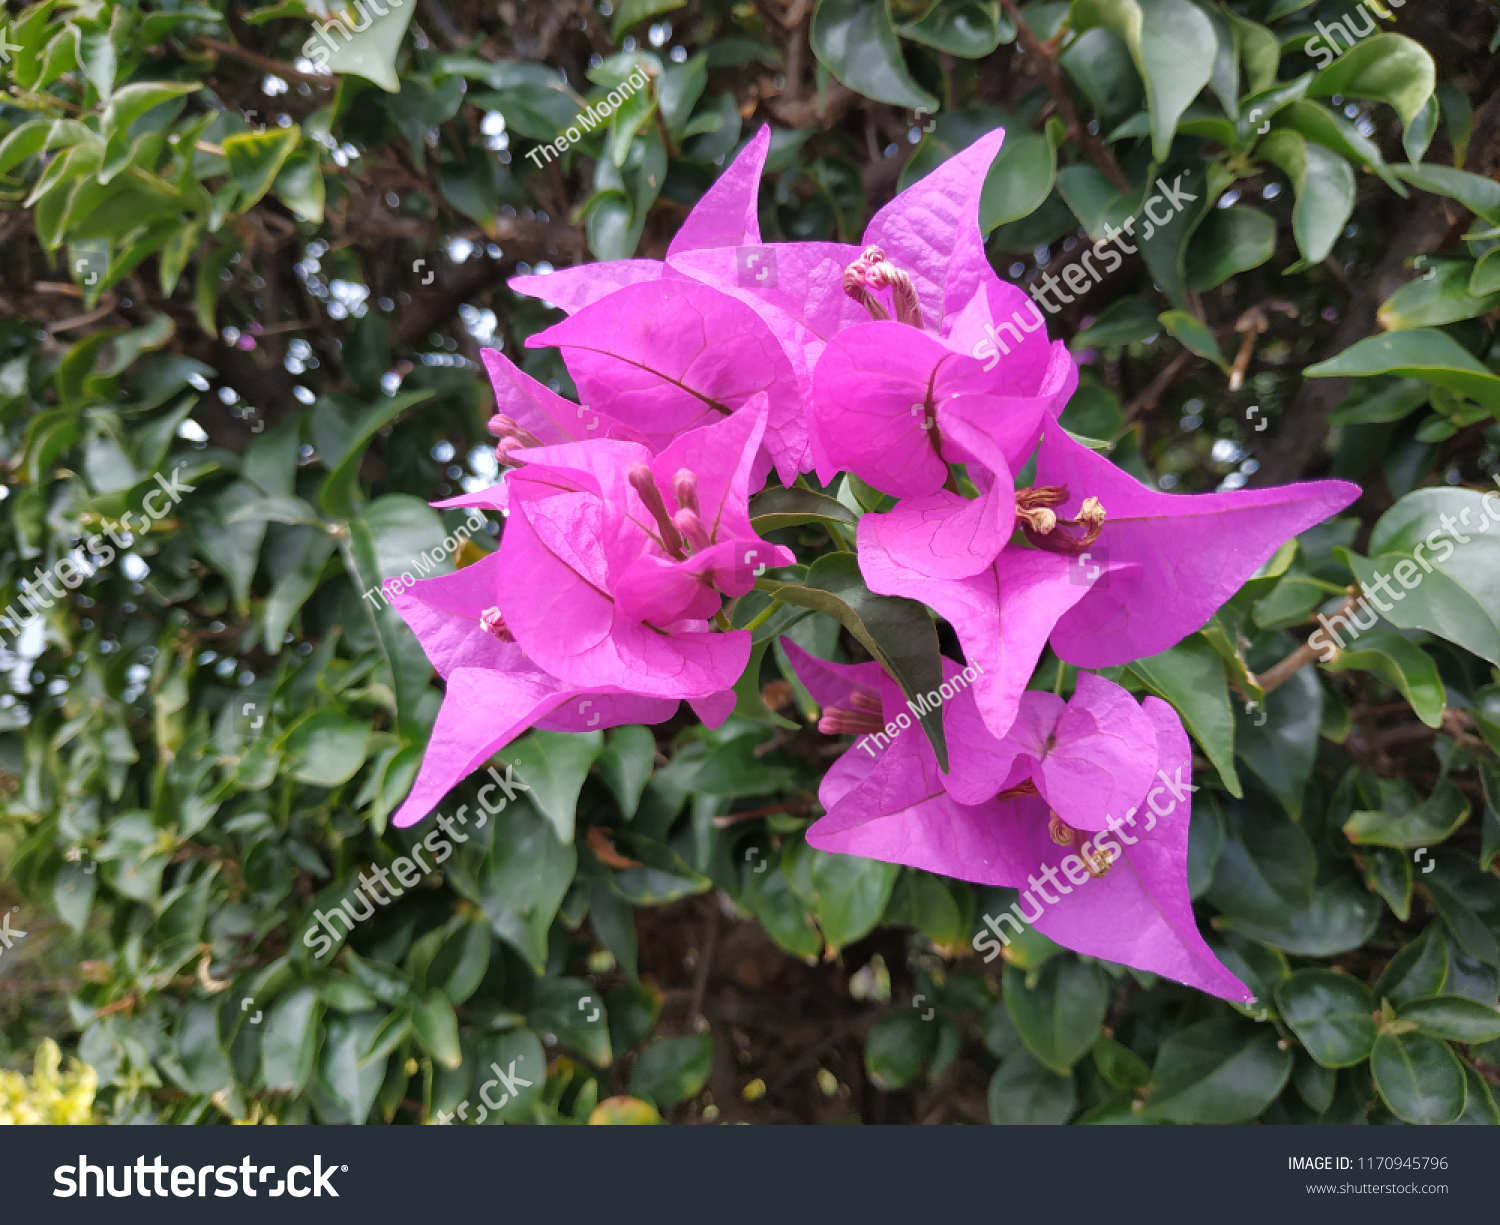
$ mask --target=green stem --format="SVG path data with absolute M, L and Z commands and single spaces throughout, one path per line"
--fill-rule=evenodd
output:
M 773 598 L 768 606 L 745 626 L 741 628 L 752 632 L 765 624 L 782 605 L 779 599 Z

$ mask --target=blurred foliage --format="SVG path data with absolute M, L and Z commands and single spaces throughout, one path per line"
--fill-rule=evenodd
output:
M 56 1043 L 48 1039 L 43 1041 L 36 1053 L 33 1075 L 29 1078 L 17 1073 L 0 1071 L 0 1125 L 76 1125 L 93 1123 L 92 1106 L 98 1080 L 93 1068 L 74 1059 L 67 1074 L 60 1074 L 62 1055 Z
M 88 1068 L 60 1081 L 50 1038 L 29 1086 L 0 1072 L 0 1117 L 86 1118 L 96 1075 L 102 1119 L 471 1122 L 496 1064 L 512 1079 L 487 1122 L 992 1119 L 998 1122 L 1496 1122 L 1500 994 L 1500 558 L 1480 498 L 1500 460 L 1494 310 L 1500 303 L 1500 93 L 1489 6 L 1427 0 L 1323 67 L 1314 37 L 1347 6 L 1279 0 L 1004 0 L 601 0 L 600 4 L 391 0 L 389 17 L 292 0 L 255 10 L 179 0 L 44 0 L 11 17 L 0 123 L 0 595 L 9 605 L 0 714 L 1 852 L 9 889 L 74 933 L 42 958 L 4 956 L 12 1053 L 61 1025 Z M 774 126 L 760 221 L 766 239 L 855 241 L 875 206 L 998 123 L 1009 130 L 981 214 L 995 267 L 1015 281 L 1071 287 L 1048 329 L 1073 341 L 1085 375 L 1065 421 L 1158 488 L 1199 491 L 1328 470 L 1365 486 L 1354 513 L 1290 544 L 1197 635 L 1118 678 L 1177 704 L 1201 751 L 1190 881 L 1217 952 L 1261 1000 L 1249 1010 L 1061 950 L 1033 931 L 987 967 L 969 944 L 1008 893 L 810 850 L 802 838 L 831 747 L 776 649 L 765 649 L 736 716 L 717 732 L 686 722 L 577 738 L 534 733 L 506 753 L 534 783 L 414 888 L 320 958 L 302 941 L 313 920 L 418 841 L 386 821 L 410 785 L 440 699 L 426 660 L 396 615 L 363 594 L 401 572 L 444 573 L 494 547 L 492 534 L 452 545 L 464 515 L 426 505 L 494 478 L 480 346 L 499 346 L 563 392 L 573 391 L 556 354 L 524 347 L 557 313 L 503 288 L 510 273 L 662 251 L 686 210 L 761 121 Z M 1354 584 L 1391 571 L 1444 522 L 1477 512 L 1475 536 L 1350 652 L 1281 677 L 1274 668 Z M 1083 288 L 1070 274 L 1096 239 L 1136 215 L 1158 178 L 1194 197 L 1117 272 Z M 766 625 L 824 656 L 861 651 L 832 621 L 785 610 Z M 639 68 L 650 82 L 602 124 L 578 118 Z M 153 492 L 174 478 L 189 493 L 157 516 Z M 1049 657 L 1034 684 L 1067 686 Z M 441 811 L 477 803 L 470 782 Z

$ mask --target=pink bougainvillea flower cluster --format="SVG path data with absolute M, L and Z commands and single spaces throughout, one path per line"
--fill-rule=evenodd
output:
M 799 560 L 754 532 L 748 501 L 770 481 L 833 486 L 849 473 L 894 502 L 859 519 L 858 566 L 871 592 L 923 602 L 954 629 L 968 667 L 944 659 L 945 772 L 925 737 L 883 734 L 906 700 L 878 664 L 829 664 L 786 646 L 830 733 L 863 735 L 826 774 L 810 844 L 1022 891 L 1015 914 L 1067 947 L 1165 975 L 1233 1000 L 1249 997 L 1198 937 L 1185 884 L 1191 756 L 1173 708 L 1082 671 L 1071 701 L 1026 689 L 1045 647 L 1079 669 L 1101 669 L 1160 653 L 1199 628 L 1285 541 L 1348 505 L 1359 490 L 1339 481 L 1191 496 L 1154 492 L 1070 436 L 1058 420 L 1078 382 L 1077 365 L 1027 295 L 992 272 L 978 223 L 982 187 L 1005 134 L 989 132 L 879 210 L 859 243 L 762 243 L 756 201 L 770 134 L 763 128 L 691 212 L 661 260 L 628 259 L 515 278 L 510 286 L 560 308 L 567 317 L 526 342 L 558 349 L 580 395 L 576 404 L 537 382 L 498 351 L 484 354 L 498 402 L 490 426 L 505 475 L 497 486 L 438 504 L 486 507 L 508 516 L 498 553 L 456 574 L 417 584 L 395 601 L 448 687 L 425 760 L 396 825 L 420 821 L 451 787 L 529 726 L 581 731 L 669 718 L 684 699 L 712 726 L 727 718 L 752 651 L 749 631 L 733 629 L 722 603 L 750 593 L 759 575 Z M 1031 485 L 1015 479 L 1035 459 Z

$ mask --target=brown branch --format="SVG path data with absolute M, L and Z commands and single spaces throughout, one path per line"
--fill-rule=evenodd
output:
M 1324 648 L 1312 647 L 1311 638 L 1256 679 L 1264 693 L 1268 693 L 1282 684 L 1307 664 L 1318 658 Z M 1338 609 L 1330 616 L 1330 620 L 1346 617 L 1364 597 L 1357 585 L 1350 588 L 1349 593 Z
M 1016 29 L 1020 46 L 1038 60 L 1042 77 L 1052 98 L 1068 126 L 1069 135 L 1080 143 L 1089 157 L 1120 191 L 1129 192 L 1130 185 L 1110 150 L 1097 135 L 1091 132 L 1079 116 L 1057 61 L 1057 50 L 1053 44 L 1041 42 L 1023 18 L 1015 0 L 1001 0 Z
M 767 815 L 784 812 L 804 812 L 810 805 L 810 801 L 803 800 L 785 802 L 751 810 L 713 817 L 712 823 L 715 828 L 726 828 L 743 821 Z
M 1153 409 L 1162 395 L 1197 356 L 1189 350 L 1184 349 L 1156 375 L 1148 386 L 1127 404 L 1123 412 L 1123 424 L 1128 425 L 1138 416 Z
M 203 35 L 194 37 L 194 44 L 211 53 L 238 61 L 257 68 L 283 79 L 300 81 L 330 89 L 338 84 L 338 78 L 330 74 L 315 74 L 305 73 L 273 59 L 242 47 Z

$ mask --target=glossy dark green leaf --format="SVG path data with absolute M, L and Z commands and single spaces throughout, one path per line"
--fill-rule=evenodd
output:
M 1386 808 L 1374 811 L 1367 810 L 1355 811 L 1342 828 L 1352 843 L 1404 848 L 1426 847 L 1444 841 L 1466 821 L 1470 813 L 1470 805 L 1462 793 L 1446 779 L 1436 792 L 1426 800 L 1410 806 L 1392 792 Z
M 1280 982 L 1276 989 L 1276 999 L 1282 1016 L 1312 1057 L 1325 1068 L 1353 1067 L 1368 1058 L 1376 1038 L 1377 1028 L 1373 1014 L 1375 1005 L 1368 988 L 1350 975 L 1319 969 L 1303 969 L 1295 972 Z
M 1286 922 L 1311 903 L 1316 865 L 1313 849 L 1299 825 L 1262 801 L 1259 805 L 1246 802 L 1223 804 L 1226 836 L 1208 899 L 1231 919 L 1273 927 Z
M 1370 1069 L 1380 1097 L 1397 1117 L 1408 1123 L 1423 1124 L 1452 1123 L 1463 1113 L 1467 1094 L 1466 1078 L 1463 1067 L 1446 1043 L 1418 1031 L 1398 1034 L 1386 1033 L 1377 1038 L 1370 1061 Z
M 637 1058 L 631 1073 L 630 1090 L 632 1095 L 652 1103 L 660 1109 L 696 1096 L 707 1080 L 713 1061 L 713 1039 L 711 1034 L 704 1033 L 659 1040 L 646 1048 Z
M 1159 696 L 1173 705 L 1189 730 L 1208 756 L 1232 795 L 1240 798 L 1243 792 L 1234 764 L 1235 726 L 1223 664 L 1211 645 L 1200 636 L 1194 635 L 1162 654 L 1132 662 L 1129 667 Z
M 1051 959 L 1036 972 L 1034 985 L 1027 984 L 1031 976 L 1009 963 L 1004 971 L 1004 999 L 1015 1026 L 1028 1050 L 1046 1066 L 1059 1073 L 1066 1072 L 1093 1045 L 1109 1005 L 1110 992 L 1107 980 L 1099 967 L 1068 957 Z
M 865 1049 L 865 1066 L 867 1074 L 875 1085 L 888 1092 L 894 1092 L 906 1087 L 921 1071 L 934 1052 L 937 1036 L 937 1025 L 932 1021 L 924 1021 L 920 1012 L 913 1008 L 901 1008 L 883 1017 L 872 1026 L 866 1038 Z
M 1422 1031 L 1435 1037 L 1463 1043 L 1481 1043 L 1500 1038 L 1500 1010 L 1463 997 L 1453 996 L 1434 996 L 1413 1000 L 1401 1006 L 1397 1013 L 1401 1020 L 1415 1022 Z
M 1039 1062 L 1023 1049 L 1009 1055 L 992 1076 L 987 1094 L 990 1122 L 1001 1125 L 1058 1125 L 1066 1123 L 1077 1108 L 1078 1092 L 1073 1074 L 1060 1075 Z
M 1490 525 L 1484 496 L 1473 490 L 1428 487 L 1406 495 L 1377 522 L 1369 542 L 1370 559 L 1351 555 L 1348 561 L 1368 593 L 1383 579 L 1397 598 L 1383 601 L 1391 607 L 1380 614 L 1399 628 L 1428 630 L 1500 665 L 1500 534 L 1480 530 Z
M 1213 24 L 1202 10 L 1184 0 L 1073 0 L 1070 17 L 1073 28 L 1081 31 L 1097 27 L 1107 28 L 1124 41 L 1147 90 L 1153 156 L 1160 162 L 1166 161 L 1179 118 L 1211 78 L 1217 47 Z
M 1231 1123 L 1247 1121 L 1261 1113 L 1280 1093 L 1292 1071 L 1292 1053 L 1279 1048 L 1275 1030 L 1232 1019 L 1204 1020 L 1174 1033 L 1163 1042 L 1156 1059 L 1147 1111 L 1150 1116 L 1175 1123 Z
M 261 1081 L 268 1090 L 300 1093 L 313 1071 L 317 1053 L 322 1006 L 316 989 L 302 985 L 277 1001 L 267 1010 L 261 1033 Z
M 933 113 L 938 110 L 939 102 L 919 86 L 907 70 L 885 0 L 818 0 L 812 18 L 810 41 L 815 57 L 847 87 L 879 102 Z
M 1275 252 L 1277 228 L 1274 219 L 1258 209 L 1246 207 L 1213 210 L 1194 233 L 1188 245 L 1185 285 L 1190 291 L 1201 292 L 1216 288 L 1235 275 L 1259 267 L 1271 259 Z
M 942 667 L 935 628 L 924 606 L 911 600 L 875 595 L 865 585 L 854 554 L 839 552 L 822 556 L 810 567 L 803 584 L 777 584 L 769 588 L 785 603 L 808 607 L 836 618 L 881 664 L 910 699 L 938 688 L 942 681 Z M 947 771 L 947 752 L 939 707 L 919 718 L 934 748 L 941 767 Z
M 1435 87 L 1435 68 L 1431 55 L 1418 43 L 1399 34 L 1380 33 L 1359 43 L 1319 72 L 1309 89 L 1311 96 L 1319 97 L 1340 96 L 1365 98 L 1387 103 L 1394 108 L 1404 124 L 1409 124 L 1422 110 Z

